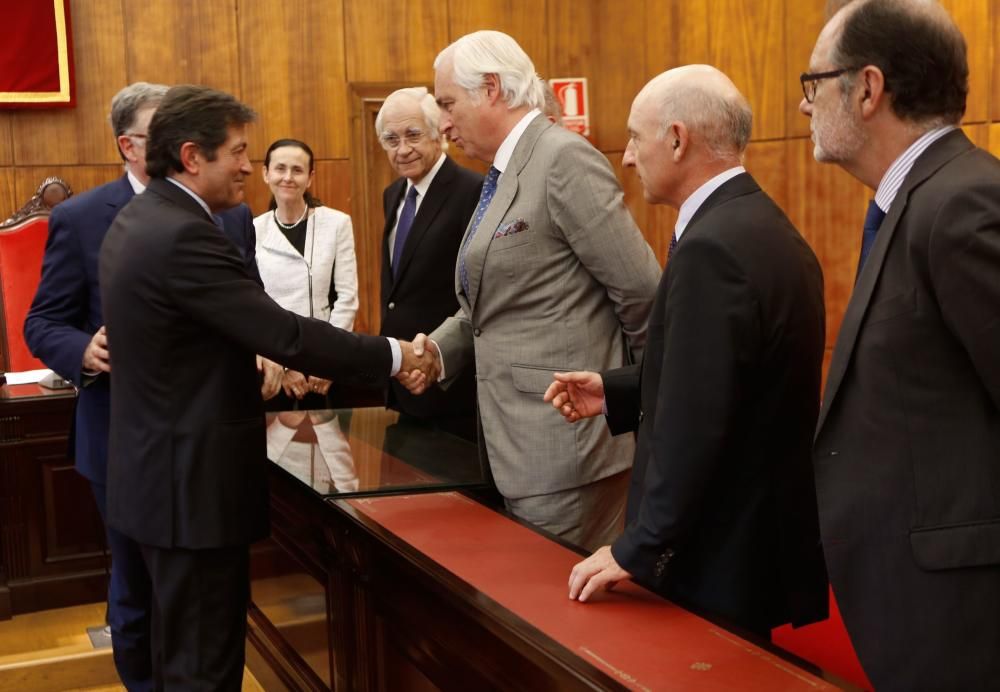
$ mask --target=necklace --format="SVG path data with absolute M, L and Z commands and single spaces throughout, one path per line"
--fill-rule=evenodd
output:
M 277 210 L 275 209 L 273 213 L 274 219 L 279 227 L 285 230 L 289 230 L 297 226 L 307 215 L 309 208 L 307 204 L 305 209 L 299 218 L 294 222 L 290 224 L 286 224 L 280 221 L 277 216 Z

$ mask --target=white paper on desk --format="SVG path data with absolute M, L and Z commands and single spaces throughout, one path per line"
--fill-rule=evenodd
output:
M 5 375 L 8 385 L 29 384 L 33 384 L 37 383 L 44 377 L 53 371 L 49 369 L 34 370 L 18 372 L 6 372 Z

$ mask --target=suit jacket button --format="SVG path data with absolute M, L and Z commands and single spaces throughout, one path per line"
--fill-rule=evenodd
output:
M 479 328 L 475 328 L 473 334 L 474 332 L 474 336 L 478 337 L 481 335 L 481 331 Z
M 395 303 L 393 302 L 389 302 L 387 306 L 388 309 L 390 310 L 394 310 L 395 306 Z

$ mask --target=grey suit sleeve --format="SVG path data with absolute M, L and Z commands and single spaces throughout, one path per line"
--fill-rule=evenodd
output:
M 470 321 L 461 307 L 454 315 L 449 317 L 428 336 L 436 342 L 441 351 L 442 357 L 445 367 L 445 379 L 440 383 L 442 388 L 447 389 L 450 385 L 464 369 L 473 365 L 475 360 L 474 337 Z
M 581 138 L 579 142 L 564 146 L 559 153 L 559 165 L 551 166 L 547 193 L 551 216 L 582 263 L 596 280 L 605 287 L 633 353 L 639 354 L 645 342 L 647 320 L 661 271 L 653 252 L 639 230 L 624 204 L 622 190 L 606 158 Z

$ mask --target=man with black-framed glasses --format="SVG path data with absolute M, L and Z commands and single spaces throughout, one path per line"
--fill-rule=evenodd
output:
M 822 538 L 831 580 L 846 625 L 864 669 L 877 690 L 986 689 L 1000 680 L 1000 439 L 1000 282 L 1000 161 L 973 145 L 959 129 L 969 87 L 965 40 L 947 13 L 937 3 L 912 0 L 869 0 L 849 4 L 834 16 L 819 35 L 803 85 L 802 113 L 810 117 L 816 160 L 835 163 L 876 192 L 864 221 L 856 284 L 834 350 L 815 439 L 814 458 Z

